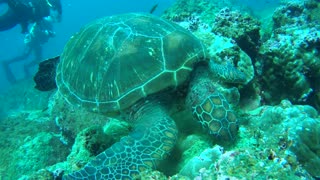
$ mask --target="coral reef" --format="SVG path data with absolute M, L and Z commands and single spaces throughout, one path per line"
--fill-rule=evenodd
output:
M 260 37 L 259 32 L 260 27 L 259 22 L 248 15 L 243 16 L 240 12 L 231 10 L 227 8 L 222 8 L 228 5 L 223 3 L 233 3 L 233 8 L 236 3 L 230 1 L 222 2 L 194 0 L 196 1 L 177 1 L 169 10 L 164 13 L 163 17 L 170 20 L 191 31 L 205 44 L 212 60 L 210 64 L 213 70 L 218 70 L 218 78 L 226 79 L 224 69 L 225 69 L 233 73 L 226 73 L 229 74 L 233 74 L 237 79 L 233 78 L 233 82 L 247 84 L 254 78 L 254 72 L 252 58 L 256 56 L 258 50 Z M 226 12 L 224 16 L 222 12 Z
M 5 109 L 15 107 L 19 109 L 12 109 L 8 111 L 8 115 L 0 120 L 0 146 L 2 147 L 0 150 L 0 161 L 2 162 L 0 166 L 0 179 L 17 179 L 23 175 L 29 175 L 39 170 L 65 160 L 69 152 L 68 146 L 61 141 L 59 126 L 58 128 L 53 120 L 52 122 L 46 103 L 44 103 L 45 97 L 47 97 L 46 101 L 48 101 L 48 97 L 52 93 L 33 94 L 33 87 L 26 88 L 24 83 L 15 86 L 5 95 L 12 94 L 17 94 L 18 97 L 23 96 L 27 96 L 21 99 L 15 98 L 9 99 L 7 95 L 7 101 L 0 101 L 9 103 L 1 107 Z M 20 95 L 22 89 L 27 93 Z M 21 106 L 12 106 L 15 104 L 20 105 Z
M 110 119 L 103 127 L 95 125 L 86 128 L 79 133 L 78 133 L 76 139 L 75 137 L 75 142 L 72 147 L 71 153 L 68 155 L 66 165 L 67 169 L 64 169 L 68 172 L 70 172 L 81 169 L 87 162 L 108 148 L 116 142 L 117 142 L 123 137 L 129 133 L 129 125 L 125 122 L 114 119 Z
M 231 4 L 231 2 L 227 1 L 214 1 L 192 0 L 186 1 L 184 0 L 177 0 L 162 16 L 163 18 L 176 22 L 189 21 L 193 21 L 194 17 L 198 17 L 199 19 L 195 21 L 201 21 L 207 24 L 212 24 L 214 15 L 217 12 L 223 7 L 232 5 Z
M 318 82 L 320 78 L 320 60 L 319 56 L 320 40 L 320 35 L 319 26 L 315 21 L 311 21 L 309 11 L 315 6 L 308 6 L 298 3 L 288 3 L 288 4 L 277 9 L 273 15 L 274 25 L 273 36 L 263 44 L 258 52 L 260 53 L 257 64 L 257 71 L 260 76 L 264 93 L 265 91 L 263 99 L 269 103 L 277 103 L 281 100 L 286 98 L 295 103 L 306 103 L 311 104 L 319 108 L 320 101 L 315 96 L 319 90 Z
M 239 11 L 233 11 L 228 8 L 223 8 L 216 14 L 214 23 L 213 24 L 212 32 L 223 35 L 223 36 L 231 38 L 236 41 L 236 42 L 241 49 L 248 54 L 252 58 L 256 58 L 260 44 L 260 22 L 247 14 L 244 14 Z
M 198 178 L 202 179 L 207 177 L 208 176 L 205 172 L 205 171 L 210 169 L 213 164 L 218 160 L 223 153 L 223 149 L 222 147 L 217 145 L 218 146 L 216 146 L 212 148 L 208 148 L 201 152 L 201 154 L 197 156 L 193 156 L 193 158 L 188 161 L 181 169 L 179 173 L 181 175 L 188 176 L 186 177 L 193 178 Z
M 28 79 L 29 80 L 24 80 L 20 81 L 12 86 L 8 91 L 4 92 L 0 95 L 0 120 L 20 110 L 28 111 L 29 110 L 39 109 L 45 111 L 46 111 L 48 107 L 48 100 L 52 94 L 52 92 L 43 92 L 41 93 L 32 87 L 34 86 L 32 80 Z
M 46 166 L 49 166 L 63 160 L 67 154 L 67 147 L 58 140 L 60 139 L 47 132 L 39 132 L 36 136 L 32 137 L 29 136 L 24 139 L 24 144 L 19 147 L 11 160 L 12 161 L 17 163 L 15 167 L 20 170 L 24 170 L 24 172 L 19 173 L 25 173 L 29 171 L 36 171 Z
M 55 93 L 50 100 L 48 104 L 49 108 L 48 110 L 50 113 L 52 119 L 60 128 L 62 134 L 67 141 L 73 142 L 77 135 L 79 133 L 84 129 L 93 126 L 98 126 L 103 127 L 109 120 L 107 117 L 87 111 L 82 108 L 76 108 L 72 107 L 69 103 L 65 102 L 59 93 Z
M 320 127 L 319 123 L 320 121 L 318 113 L 315 109 L 307 105 L 304 106 L 300 105 L 292 105 L 290 101 L 283 100 L 280 105 L 274 107 L 270 106 L 261 107 L 250 113 L 252 115 L 250 120 L 252 130 L 254 125 L 259 137 L 258 138 L 259 144 L 264 143 L 269 145 L 274 154 L 267 158 L 274 160 L 275 158 L 278 162 L 282 162 L 284 167 L 290 166 L 294 171 L 297 167 L 298 162 L 310 173 L 313 177 L 320 177 L 320 156 L 319 152 L 320 148 Z M 297 162 L 292 162 L 295 158 L 299 161 Z
M 217 146 L 211 149 L 196 148 L 199 145 L 189 146 L 193 151 L 182 167 L 180 173 L 172 177 L 183 177 L 205 179 L 261 179 L 268 178 L 272 179 L 280 177 L 284 179 L 310 179 L 319 177 L 319 149 L 319 138 L 320 128 L 319 124 L 320 120 L 317 111 L 310 106 L 293 105 L 288 101 L 283 101 L 278 106 L 263 106 L 245 113 L 246 117 L 246 121 L 240 129 L 240 134 L 241 138 L 237 144 L 229 150 Z M 202 147 L 211 147 L 204 143 Z
M 200 39 L 201 39 L 206 46 L 208 51 L 208 53 L 211 59 L 210 65 L 212 69 L 219 68 L 215 70 L 220 69 L 219 71 L 214 71 L 220 74 L 224 74 L 221 72 L 221 67 L 225 68 L 229 66 L 228 71 L 230 70 L 236 74 L 233 75 L 237 77 L 234 82 L 227 80 L 229 78 L 223 78 L 224 82 L 248 84 L 254 77 L 254 68 L 252 60 L 237 44 L 235 41 L 230 38 L 215 34 L 209 31 L 198 30 L 194 32 L 195 35 Z M 223 75 L 218 78 L 222 78 Z

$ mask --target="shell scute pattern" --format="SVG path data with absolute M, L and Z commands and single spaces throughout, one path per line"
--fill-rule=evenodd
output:
M 71 104 L 82 106 L 92 111 L 103 112 L 112 112 L 121 110 L 129 107 L 142 98 L 170 87 L 175 87 L 186 81 L 192 70 L 194 64 L 198 61 L 202 60 L 205 55 L 204 49 L 200 41 L 185 30 L 175 24 L 147 15 L 141 15 L 131 14 L 129 15 L 113 16 L 100 19 L 86 26 L 68 42 L 61 57 L 61 62 L 58 66 L 57 73 L 57 85 L 60 91 Z

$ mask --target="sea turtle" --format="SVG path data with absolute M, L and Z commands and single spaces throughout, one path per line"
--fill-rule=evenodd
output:
M 82 107 L 88 110 L 109 116 L 125 118 L 133 123 L 132 132 L 103 152 L 78 171 L 65 175 L 63 179 L 131 179 L 139 176 L 139 172 L 156 167 L 159 161 L 165 158 L 175 146 L 178 131 L 174 120 L 170 117 L 169 108 L 174 99 L 178 97 L 178 91 L 186 99 L 187 105 L 199 121 L 215 136 L 227 140 L 234 140 L 238 129 L 237 119 L 227 100 L 215 87 L 211 80 L 212 74 L 223 79 L 236 82 L 242 82 L 243 78 L 236 69 L 212 64 L 207 56 L 205 47 L 192 33 L 173 23 L 155 16 L 147 14 L 130 13 L 106 17 L 95 21 L 83 27 L 81 31 L 73 36 L 66 45 L 61 56 L 56 72 L 56 80 L 58 91 L 66 101 L 73 105 Z

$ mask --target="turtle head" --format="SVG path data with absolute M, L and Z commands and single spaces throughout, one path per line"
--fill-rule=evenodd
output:
M 222 142 L 231 142 L 235 140 L 238 132 L 238 120 L 231 106 L 228 101 L 225 97 L 224 93 L 220 92 L 215 83 L 213 83 L 208 74 L 204 73 L 203 74 L 199 73 L 190 84 L 189 91 L 186 100 L 186 104 L 191 108 L 194 118 L 198 120 L 203 127 L 208 130 L 210 134 L 214 135 L 215 139 Z

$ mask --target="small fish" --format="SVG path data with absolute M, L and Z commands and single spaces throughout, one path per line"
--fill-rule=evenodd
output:
M 155 11 L 158 6 L 159 3 L 157 3 L 153 6 L 152 7 L 149 12 L 151 14 Z
M 50 108 L 46 107 L 43 109 L 42 108 L 42 112 L 44 112 L 48 110 Z

